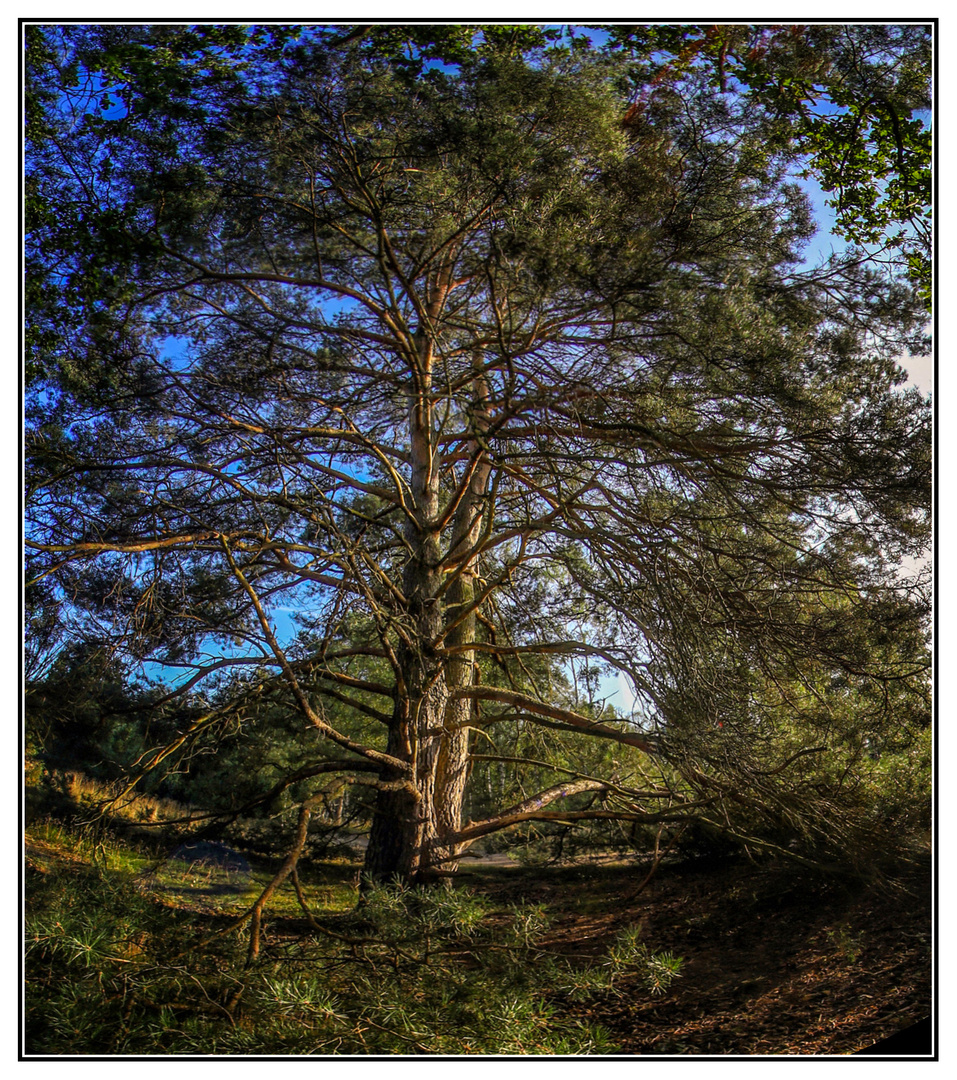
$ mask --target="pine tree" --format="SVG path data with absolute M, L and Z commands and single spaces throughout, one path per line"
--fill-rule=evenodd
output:
M 499 30 L 467 44 L 460 27 L 400 42 L 386 32 L 303 31 L 294 42 L 251 30 L 238 44 L 166 27 L 33 30 L 45 43 L 33 83 L 42 118 L 27 176 L 43 212 L 30 244 L 36 272 L 64 297 L 71 317 L 39 341 L 33 394 L 28 542 L 39 581 L 53 580 L 75 610 L 109 615 L 121 653 L 188 672 L 183 691 L 196 695 L 217 672 L 250 669 L 229 699 L 230 710 L 277 686 L 328 751 L 317 771 L 341 771 L 376 791 L 366 868 L 370 878 L 415 880 L 450 868 L 476 839 L 527 821 L 707 822 L 737 830 L 797 821 L 824 805 L 815 843 L 837 843 L 829 799 L 845 814 L 839 783 L 822 803 L 805 771 L 812 727 L 832 770 L 858 751 L 847 686 L 867 705 L 869 730 L 887 730 L 902 699 L 921 726 L 927 667 L 920 596 L 900 571 L 926 548 L 929 462 L 927 402 L 902 388 L 901 350 L 920 341 L 921 307 L 911 288 L 850 252 L 817 269 L 801 264 L 813 227 L 806 198 L 790 177 L 796 151 L 750 123 L 746 97 L 716 93 L 708 70 L 689 65 L 635 105 L 633 60 L 623 50 L 560 46 L 539 30 Z M 600 776 L 551 756 L 552 779 L 479 820 L 462 820 L 472 765 L 499 757 L 498 732 L 535 731 L 552 746 L 600 739 L 618 754 Z M 638 697 L 635 720 L 609 718 L 571 690 L 571 674 L 589 667 L 626 676 Z M 72 113 L 50 88 L 68 57 L 89 91 Z M 181 739 L 195 738 L 227 708 L 218 698 Z M 364 720 L 359 730 L 331 720 L 328 701 Z M 295 638 L 279 622 L 291 609 L 306 628 Z M 896 642 L 879 644 L 884 621 L 901 628 Z

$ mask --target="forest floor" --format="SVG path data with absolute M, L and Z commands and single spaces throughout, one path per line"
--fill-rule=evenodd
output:
M 636 896 L 642 875 L 626 865 L 600 863 L 534 871 L 522 867 L 493 876 L 483 869 L 480 891 L 502 901 L 527 900 L 546 904 L 553 918 L 549 944 L 557 950 L 602 953 L 622 927 L 638 923 L 650 951 L 670 951 L 684 959 L 681 975 L 664 995 L 653 997 L 640 987 L 581 1006 L 564 1005 L 608 1030 L 624 1054 L 652 1055 L 845 1055 L 865 1050 L 931 1015 L 932 934 L 930 861 L 880 884 L 852 885 L 845 880 L 799 877 L 791 867 L 698 859 L 664 865 Z
M 457 882 L 489 898 L 503 919 L 509 906 L 521 902 L 543 905 L 551 924 L 542 948 L 586 958 L 604 955 L 624 928 L 637 924 L 650 952 L 670 952 L 683 959 L 680 977 L 659 997 L 623 978 L 618 993 L 603 993 L 583 1004 L 556 1000 L 561 1010 L 608 1030 L 619 1054 L 696 1056 L 849 1055 L 866 1049 L 932 1015 L 932 866 L 927 852 L 890 881 L 855 883 L 845 878 L 802 874 L 791 865 L 701 858 L 665 861 L 643 886 L 646 870 L 641 861 L 591 858 L 558 866 L 527 866 L 500 858 L 464 865 Z M 160 903 L 216 925 L 227 912 L 243 908 L 272 873 L 251 856 L 254 879 L 225 891 L 209 880 L 184 875 L 175 887 L 150 885 L 149 892 Z M 313 863 L 307 895 L 330 914 L 353 903 L 359 863 L 341 859 L 338 864 Z M 29 873 L 80 872 L 89 860 L 66 847 L 59 829 L 29 832 L 26 850 Z M 270 933 L 274 940 L 294 938 L 308 932 L 292 894 L 271 912 Z

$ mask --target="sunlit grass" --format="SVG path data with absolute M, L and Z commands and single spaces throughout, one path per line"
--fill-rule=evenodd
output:
M 116 790 L 79 772 L 48 772 L 41 766 L 27 762 L 27 790 L 36 793 L 25 836 L 29 863 L 43 874 L 61 868 L 99 870 L 122 876 L 139 892 L 167 906 L 204 913 L 238 916 L 250 907 L 273 877 L 282 853 L 277 841 L 284 832 L 270 821 L 237 822 L 233 827 L 234 842 L 249 870 L 226 869 L 207 862 L 176 858 L 184 836 L 170 831 L 170 822 L 183 822 L 195 810 L 177 802 L 145 795 L 115 799 Z M 311 914 L 320 915 L 343 912 L 354 906 L 360 863 L 344 854 L 313 865 L 305 858 L 299 868 L 300 889 Z M 292 883 L 288 880 L 272 895 L 268 909 L 277 916 L 295 917 L 304 915 Z M 252 854 L 241 841 L 249 838 Z

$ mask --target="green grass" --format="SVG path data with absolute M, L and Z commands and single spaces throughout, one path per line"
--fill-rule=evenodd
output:
M 150 862 L 150 855 L 114 838 L 104 828 L 71 826 L 48 816 L 35 822 L 26 829 L 25 837 L 29 856 L 41 871 L 49 870 L 57 861 L 79 862 L 114 873 L 132 875 L 143 871 Z
M 246 852 L 252 871 L 244 876 L 170 858 L 186 836 L 166 823 L 186 820 L 195 809 L 170 800 L 144 795 L 112 801 L 117 791 L 78 772 L 49 772 L 36 762 L 27 761 L 28 828 L 26 833 L 29 859 L 41 873 L 61 863 L 80 862 L 121 877 L 139 891 L 168 906 L 210 914 L 237 916 L 250 907 L 272 878 L 282 855 L 279 845 L 287 838 L 280 822 L 261 820 L 235 822 L 223 838 Z M 354 906 L 360 865 L 342 856 L 310 865 L 304 859 L 299 872 L 303 895 L 311 911 L 317 914 L 341 913 Z M 301 917 L 302 912 L 292 884 L 287 880 L 272 897 L 269 909 L 277 916 Z
M 33 824 L 25 833 L 29 862 L 42 874 L 64 863 L 106 873 L 131 885 L 139 893 L 172 907 L 204 913 L 238 916 L 254 902 L 273 877 L 279 860 L 250 859 L 250 873 L 225 870 L 138 849 L 100 829 L 71 827 L 48 817 Z M 299 869 L 301 891 L 311 912 L 320 915 L 343 913 L 356 905 L 358 865 L 343 861 Z M 272 896 L 269 910 L 276 916 L 297 917 L 303 914 L 293 886 L 288 878 Z
M 251 906 L 272 879 L 276 866 L 266 866 L 262 860 L 256 860 L 250 873 L 246 874 L 177 860 L 168 860 L 148 869 L 137 883 L 158 900 L 173 906 L 211 913 L 238 915 Z M 307 869 L 300 870 L 300 883 L 303 896 L 311 913 L 318 915 L 338 914 L 349 910 L 356 904 L 357 892 L 352 883 L 356 873 L 350 867 L 343 867 L 342 880 L 334 882 L 312 880 L 317 877 L 327 878 L 328 874 L 317 874 Z M 269 909 L 275 917 L 302 917 L 303 913 L 293 886 L 288 878 L 271 897 Z

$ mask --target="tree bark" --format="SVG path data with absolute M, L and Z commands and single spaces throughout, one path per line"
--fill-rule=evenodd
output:
M 468 775 L 470 723 L 476 704 L 462 693 L 475 683 L 474 650 L 458 648 L 452 655 L 439 655 L 438 644 L 465 646 L 473 643 L 476 623 L 474 606 L 476 563 L 474 552 L 481 530 L 489 469 L 481 437 L 488 425 L 487 386 L 478 373 L 472 381 L 475 401 L 471 421 L 474 433 L 468 469 L 463 476 L 452 521 L 447 553 L 442 557 L 439 527 L 438 477 L 428 401 L 421 398 L 412 412 L 412 486 L 417 518 L 406 534 L 413 552 L 404 575 L 404 587 L 413 633 L 397 652 L 403 676 L 389 737 L 389 753 L 412 764 L 413 790 L 379 791 L 364 868 L 365 877 L 380 881 L 396 877 L 416 881 L 455 871 L 462 846 L 454 839 L 462 828 L 462 809 Z M 474 358 L 477 373 L 481 357 Z

